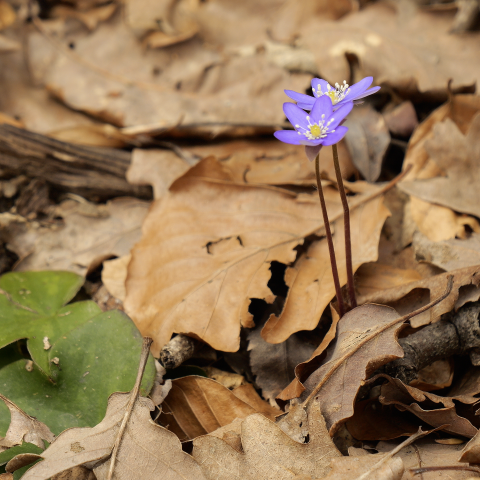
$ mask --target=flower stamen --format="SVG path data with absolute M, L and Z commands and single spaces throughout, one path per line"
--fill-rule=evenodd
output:
M 330 130 L 329 128 L 330 124 L 334 121 L 334 118 L 330 118 L 327 123 L 325 120 L 325 115 L 322 113 L 321 118 L 318 122 L 311 123 L 311 119 L 310 116 L 305 117 L 308 122 L 308 127 L 301 127 L 298 123 L 295 127 L 299 135 L 303 135 L 309 140 L 316 140 L 324 138 L 330 133 L 332 133 L 336 130 Z M 300 131 L 300 129 L 304 131 Z
M 329 84 L 327 82 L 327 91 L 323 92 L 320 83 L 318 86 L 317 91 L 313 90 L 314 95 L 318 98 L 323 95 L 327 95 L 331 100 L 333 105 L 337 104 L 345 98 L 349 94 L 350 90 L 349 86 L 344 79 L 342 86 L 336 83 L 334 88 Z

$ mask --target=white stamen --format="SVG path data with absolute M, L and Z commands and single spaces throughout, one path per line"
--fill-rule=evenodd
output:
M 335 82 L 335 89 L 329 84 L 327 82 L 327 91 L 323 92 L 321 88 L 321 84 L 318 84 L 317 90 L 313 89 L 314 95 L 318 98 L 324 95 L 328 95 L 331 99 L 333 105 L 337 104 L 345 98 L 349 94 L 350 90 L 349 86 L 346 82 L 344 79 L 342 86 Z

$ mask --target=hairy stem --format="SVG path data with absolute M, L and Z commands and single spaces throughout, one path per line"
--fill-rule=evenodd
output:
M 316 177 L 321 208 L 324 220 L 325 230 L 328 246 L 332 271 L 332 273 L 335 289 L 339 310 L 340 317 L 344 316 L 345 310 L 344 302 L 342 296 L 337 266 L 336 259 L 331 231 L 322 187 L 321 182 L 319 166 L 319 153 L 315 159 L 315 163 Z
M 354 284 L 352 258 L 350 224 L 350 215 L 348 202 L 345 191 L 342 177 L 338 157 L 338 153 L 336 144 L 332 145 L 334 165 L 335 169 L 338 187 L 344 211 L 344 225 L 345 247 L 346 261 L 347 283 L 351 309 L 357 306 Z

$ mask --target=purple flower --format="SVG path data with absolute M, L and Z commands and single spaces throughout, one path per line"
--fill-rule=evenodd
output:
M 334 88 L 326 80 L 315 78 L 311 81 L 314 97 L 296 92 L 291 90 L 285 90 L 285 93 L 296 102 L 299 107 L 306 110 L 311 110 L 315 101 L 315 98 L 319 98 L 323 96 L 328 96 L 331 100 L 335 110 L 341 106 L 348 102 L 361 103 L 356 101 L 378 91 L 381 87 L 368 88 L 373 81 L 373 77 L 366 77 L 354 85 L 350 86 L 344 81 L 342 85 L 336 83 Z
M 332 102 L 329 96 L 325 95 L 315 99 L 310 113 L 306 112 L 293 103 L 284 103 L 283 108 L 285 114 L 296 130 L 285 130 L 274 132 L 275 137 L 281 141 L 286 143 L 306 146 L 306 154 L 310 161 L 314 159 L 322 147 L 332 145 L 340 141 L 349 129 L 340 125 L 353 107 L 353 102 L 345 103 L 334 112 Z

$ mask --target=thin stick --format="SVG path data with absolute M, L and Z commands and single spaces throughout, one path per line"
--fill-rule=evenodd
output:
M 325 230 L 328 246 L 332 270 L 332 274 L 334 283 L 337 300 L 339 308 L 339 314 L 341 318 L 344 315 L 345 311 L 344 301 L 342 296 L 337 266 L 336 259 L 331 231 L 322 187 L 321 182 L 319 166 L 319 153 L 315 159 L 315 163 L 316 177 L 320 201 L 324 222 Z
M 334 164 L 338 187 L 344 211 L 344 225 L 345 247 L 346 262 L 347 280 L 348 292 L 350 300 L 350 304 L 351 308 L 355 308 L 357 305 L 354 284 L 352 260 L 351 240 L 350 223 L 350 215 L 348 201 L 346 195 L 340 168 L 338 157 L 338 153 L 336 143 L 332 147 Z
M 131 395 L 125 410 L 125 414 L 118 432 L 116 438 L 112 452 L 109 469 L 107 476 L 107 480 L 111 480 L 113 476 L 117 454 L 125 431 L 132 412 L 138 397 L 141 383 L 146 365 L 149 357 L 150 346 L 153 342 L 152 338 L 144 337 L 143 342 L 139 367 L 135 384 L 131 392 Z

